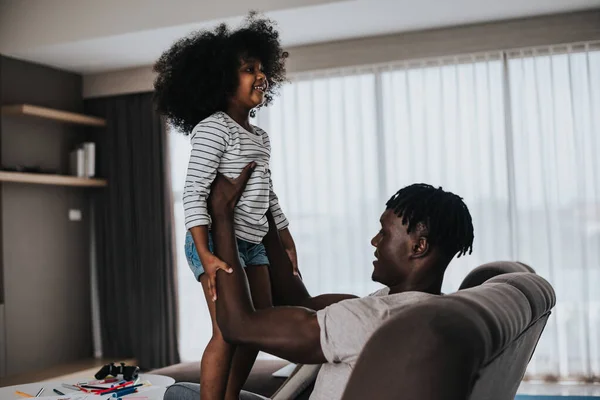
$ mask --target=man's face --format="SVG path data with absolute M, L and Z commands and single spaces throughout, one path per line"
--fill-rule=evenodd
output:
M 371 244 L 376 248 L 375 253 L 376 260 L 373 262 L 374 268 L 372 275 L 372 279 L 387 286 L 391 286 L 399 284 L 410 274 L 411 264 L 411 253 L 412 241 L 411 237 L 407 232 L 407 226 L 402 224 L 402 218 L 399 218 L 393 211 L 388 209 L 382 215 L 380 219 L 381 228 L 375 237 L 371 240 Z

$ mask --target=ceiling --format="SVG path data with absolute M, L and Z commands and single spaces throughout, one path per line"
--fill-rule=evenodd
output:
M 0 0 L 0 53 L 10 56 L 84 74 L 91 74 L 151 64 L 176 39 L 194 30 L 214 27 L 217 23 L 222 21 L 235 25 L 240 23 L 250 7 L 263 12 L 278 23 L 284 45 L 288 47 L 330 41 L 416 30 L 590 9 L 600 7 L 600 0 L 468 0 L 254 0 L 250 2 L 235 0 L 204 1 L 186 0 Z

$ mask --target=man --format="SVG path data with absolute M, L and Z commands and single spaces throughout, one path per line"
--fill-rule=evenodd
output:
M 276 307 L 256 311 L 252 305 L 247 279 L 239 263 L 233 226 L 233 210 L 253 169 L 251 163 L 235 181 L 219 175 L 215 180 L 209 200 L 213 217 L 213 231 L 216 254 L 234 270 L 231 274 L 220 274 L 217 283 L 219 298 L 217 302 L 217 320 L 225 339 L 231 343 L 248 345 L 296 363 L 323 364 L 311 400 L 340 399 L 360 352 L 372 334 L 387 320 L 406 308 L 435 295 L 440 295 L 443 277 L 446 268 L 455 255 L 459 256 L 472 252 L 473 228 L 470 213 L 460 197 L 425 184 L 415 184 L 400 190 L 386 204 L 386 209 L 380 218 L 381 229 L 371 241 L 376 250 L 372 279 L 387 287 L 370 296 L 360 299 L 350 295 L 328 295 L 310 297 L 300 278 L 294 275 L 290 261 L 279 242 L 274 224 L 269 215 L 271 230 L 264 240 L 272 267 L 271 271 L 275 304 L 286 304 L 294 307 Z M 198 398 L 198 389 L 188 385 L 175 385 L 168 389 L 164 399 Z M 245 392 L 242 398 L 257 399 L 262 398 Z

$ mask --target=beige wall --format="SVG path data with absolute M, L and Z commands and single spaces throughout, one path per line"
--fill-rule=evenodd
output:
M 0 340 L 0 374 L 13 375 L 48 368 L 54 365 L 92 357 L 90 305 L 90 191 L 80 188 L 25 184 L 4 182 L 0 186 L 0 271 L 3 275 L 4 287 L 4 305 L 0 319 L 0 326 L 3 330 Z M 75 145 L 93 137 L 80 127 L 42 119 L 0 115 L 0 164 L 5 166 L 26 165 L 38 165 L 44 169 L 67 173 L 68 153 Z M 17 104 L 28 103 L 77 112 L 83 111 L 81 76 L 26 62 L 0 56 L 0 95 L 2 104 Z M 76 223 L 68 220 L 69 209 L 80 209 L 84 218 Z
M 589 11 L 456 27 L 405 33 L 303 46 L 290 48 L 290 58 L 288 62 L 288 71 L 292 73 L 351 66 L 374 64 L 392 61 L 422 58 L 533 46 L 539 46 L 595 40 L 600 40 L 600 10 Z M 138 92 L 151 91 L 154 77 L 151 66 L 145 66 L 121 71 L 84 76 L 83 96 L 87 98 Z

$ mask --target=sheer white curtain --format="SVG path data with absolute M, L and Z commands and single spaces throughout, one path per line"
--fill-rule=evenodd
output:
M 267 130 L 271 136 L 273 181 L 298 246 L 300 266 L 307 286 L 312 293 L 335 291 L 364 295 L 380 287 L 370 281 L 373 255 L 370 239 L 378 231 L 378 220 L 386 200 L 400 188 L 417 181 L 439 186 L 463 196 L 472 213 L 475 227 L 474 254 L 453 261 L 445 277 L 444 292 L 455 291 L 468 271 L 478 265 L 492 260 L 517 259 L 529 264 L 554 285 L 559 301 L 529 369 L 536 376 L 552 375 L 567 378 L 598 375 L 600 359 L 600 295 L 593 290 L 600 277 L 600 170 L 597 155 L 600 151 L 600 52 L 591 44 L 559 48 L 504 52 L 295 75 L 272 106 L 258 112 L 257 124 Z M 198 284 L 192 278 L 180 250 L 181 356 L 186 359 L 198 359 L 210 334 L 210 322 Z M 180 196 L 189 149 L 185 138 L 173 134 L 173 180 L 176 201 Z M 175 203 L 179 246 L 182 250 L 184 232 L 181 201 Z
M 529 372 L 538 376 L 551 375 L 565 378 L 600 377 L 600 252 L 600 166 L 598 158 L 600 154 L 600 51 L 589 44 L 508 53 L 507 65 L 510 81 L 511 118 L 514 179 L 512 198 L 514 210 L 514 257 L 531 265 L 554 285 L 557 296 L 557 305 L 532 361 Z

